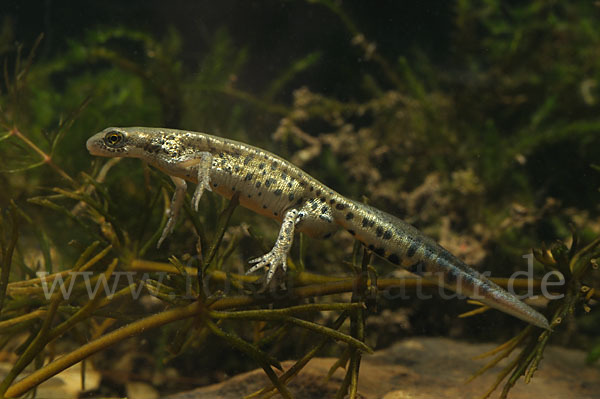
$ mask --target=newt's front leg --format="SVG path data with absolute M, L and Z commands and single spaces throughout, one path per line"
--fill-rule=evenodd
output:
M 204 190 L 212 191 L 210 184 L 210 177 L 209 173 L 211 168 L 212 160 L 213 162 L 212 154 L 208 152 L 201 152 L 199 157 L 197 161 L 198 167 L 197 177 L 198 181 L 194 194 L 192 198 L 192 203 L 195 210 L 198 211 L 198 206 Z
M 197 168 L 197 177 L 198 183 L 192 198 L 193 207 L 197 212 L 200 199 L 205 189 L 212 191 L 210 187 L 210 170 L 212 162 L 212 155 L 208 152 L 200 152 L 199 157 L 185 162 L 187 168 Z M 187 185 L 184 179 L 174 176 L 170 176 L 175 186 L 175 190 L 171 202 L 170 206 L 167 212 L 169 217 L 167 223 L 157 244 L 158 249 L 164 240 L 172 231 L 175 225 L 176 221 L 184 202 Z

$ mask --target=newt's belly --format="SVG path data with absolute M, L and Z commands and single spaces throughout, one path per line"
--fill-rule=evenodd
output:
M 282 221 L 285 211 L 295 204 L 294 198 L 300 197 L 292 191 L 292 189 L 274 178 L 267 176 L 262 176 L 254 177 L 255 174 L 249 171 L 245 173 L 231 173 L 226 170 L 212 170 L 211 177 L 211 187 L 214 192 L 224 197 L 230 199 L 237 192 L 239 192 L 239 201 L 240 205 L 254 212 L 267 217 Z

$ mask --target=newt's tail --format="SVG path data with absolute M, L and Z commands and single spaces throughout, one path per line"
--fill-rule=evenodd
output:
M 372 207 L 341 197 L 336 198 L 337 203 L 333 217 L 336 223 L 345 229 L 376 254 L 388 260 L 451 290 L 469 297 L 537 326 L 549 329 L 549 323 L 545 317 L 510 293 L 491 281 L 483 275 L 470 267 L 412 226 L 396 217 Z
M 545 316 L 538 312 L 528 305 L 521 301 L 518 297 L 499 286 L 480 273 L 470 267 L 443 248 L 436 244 L 437 259 L 433 263 L 428 265 L 427 270 L 433 273 L 434 276 L 438 275 L 437 283 L 458 293 L 463 294 L 488 306 L 494 308 L 545 329 L 550 329 L 550 326 Z

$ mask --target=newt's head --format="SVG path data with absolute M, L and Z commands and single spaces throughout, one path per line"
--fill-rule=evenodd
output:
M 157 128 L 135 127 L 109 127 L 89 138 L 86 144 L 88 150 L 92 155 L 110 157 L 120 157 L 141 158 L 154 165 L 160 167 L 164 165 L 177 163 L 186 160 L 189 150 L 185 144 L 185 135 L 176 130 Z
M 137 154 L 139 151 L 140 142 L 140 137 L 136 135 L 130 135 L 127 128 L 110 127 L 94 135 L 87 140 L 86 146 L 90 154 L 98 156 L 115 157 L 141 157 Z

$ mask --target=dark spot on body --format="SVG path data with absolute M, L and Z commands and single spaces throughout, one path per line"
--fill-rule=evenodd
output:
M 368 248 L 369 250 L 373 251 L 375 249 L 374 245 L 370 244 L 369 243 Z
M 458 272 L 452 269 L 449 269 L 445 274 L 444 278 L 447 283 L 452 283 L 456 282 L 458 278 Z
M 157 154 L 162 150 L 162 146 L 153 144 L 149 144 L 143 149 L 147 152 L 152 153 L 157 153 Z
M 276 183 L 276 180 L 272 178 L 270 178 L 265 181 L 265 185 L 266 187 L 270 187 L 272 183 L 273 184 Z
M 274 216 L 277 216 L 278 214 L 278 212 L 273 212 Z
M 251 173 L 249 173 L 246 175 L 244 180 L 247 181 L 251 180 L 253 178 L 253 174 Z
M 356 234 L 354 230 L 348 230 L 349 233 L 354 236 Z
M 280 189 L 276 189 L 274 192 L 274 194 L 278 196 L 282 194 L 282 190 Z
M 287 179 L 287 175 L 284 171 L 281 176 L 282 179 L 285 180 Z
M 262 205 L 263 209 L 267 209 L 267 205 L 263 205 L 263 207 Z M 260 194 L 260 193 L 259 192 L 259 194 Z
M 260 163 L 259 165 L 259 169 L 264 169 L 265 165 L 264 163 Z
M 363 218 L 362 225 L 362 227 L 368 227 L 369 223 L 369 220 L 367 218 Z
M 220 152 L 219 155 L 220 158 L 223 158 L 224 157 L 224 153 L 222 152 Z
M 392 237 L 392 233 L 388 230 L 386 230 L 383 235 L 383 239 L 386 240 L 390 239 Z
M 247 156 L 246 156 L 243 162 L 245 164 L 243 165 L 248 165 L 254 157 L 255 156 L 251 154 Z
M 288 195 L 288 200 L 291 201 L 293 201 L 295 196 L 293 195 L 295 194 L 291 193 Z
M 325 201 L 327 200 L 323 197 L 322 196 L 319 200 L 323 203 L 327 202 Z
M 328 211 L 328 207 L 327 206 L 323 206 L 321 209 L 321 213 L 326 213 Z
M 259 191 L 258 196 L 262 196 L 262 192 L 260 192 Z
M 425 264 L 421 261 L 420 261 L 416 263 L 407 268 L 408 271 L 414 274 L 421 276 L 423 276 L 426 270 Z
M 273 162 L 271 165 L 271 170 L 276 170 L 278 166 L 277 162 Z
M 330 199 L 329 203 L 332 205 L 336 202 L 335 201 L 334 199 Z
M 239 166 L 235 166 L 235 172 L 239 172 L 240 171 L 240 167 Z
M 316 210 L 318 206 L 319 205 L 315 202 L 313 202 L 311 208 L 312 206 L 312 210 Z
M 317 190 L 316 193 L 317 196 L 320 196 L 321 194 L 321 190 Z
M 331 232 L 326 234 L 322 237 L 325 239 L 329 238 L 333 235 L 332 234 Z
M 354 218 L 354 214 L 352 212 L 348 212 L 346 215 L 346 220 L 350 220 Z
M 314 190 L 314 187 L 312 186 L 310 186 L 309 190 L 312 191 Z
M 339 203 L 336 205 L 336 209 L 341 210 L 345 209 L 345 205 L 340 203 Z
M 406 254 L 409 257 L 413 257 L 420 246 L 420 243 L 416 241 L 413 241 L 409 247 Z
M 217 183 L 213 183 L 213 187 L 217 187 L 219 185 Z
M 256 188 L 260 188 L 260 187 L 262 183 L 259 181 L 257 181 L 255 185 Z
M 376 254 L 383 257 L 385 255 L 385 251 L 384 248 L 380 247 L 379 248 L 375 248 L 374 251 Z
M 377 237 L 381 237 L 383 235 L 383 231 L 382 227 L 378 226 L 376 229 L 376 233 Z

